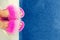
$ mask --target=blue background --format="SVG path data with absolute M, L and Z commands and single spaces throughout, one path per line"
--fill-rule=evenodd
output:
M 60 40 L 60 0 L 20 0 L 20 4 L 22 4 L 20 6 L 24 9 L 25 13 L 25 15 L 23 19 L 23 20 L 25 23 L 25 29 L 24 27 L 23 31 L 20 32 L 20 40 Z

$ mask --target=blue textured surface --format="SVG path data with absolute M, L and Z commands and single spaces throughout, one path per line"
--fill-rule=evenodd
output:
M 60 40 L 60 0 L 21 0 L 20 3 L 21 3 L 21 7 L 24 9 L 25 13 L 25 18 L 24 16 L 23 20 L 25 23 L 25 27 L 23 31 L 21 32 L 20 37 L 21 35 L 20 40 Z

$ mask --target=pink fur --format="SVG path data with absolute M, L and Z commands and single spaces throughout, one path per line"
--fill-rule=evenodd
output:
M 13 6 L 8 6 L 8 8 L 7 8 L 9 12 L 9 21 L 8 28 L 5 30 L 9 33 L 13 33 L 15 26 L 13 25 L 15 25 L 14 21 L 15 17 L 15 10 Z
M 14 29 L 15 25 L 14 20 L 10 20 L 8 26 L 9 27 L 5 30 L 9 33 L 13 33 L 14 31 Z
M 18 26 L 17 24 L 19 24 L 19 23 L 16 23 L 16 21 L 15 21 L 18 18 L 18 19 L 21 19 L 19 18 L 20 15 L 18 14 L 18 11 L 17 12 L 13 5 L 10 5 L 10 6 L 9 5 L 7 9 L 8 9 L 9 12 L 9 24 L 8 24 L 8 28 L 6 30 L 8 33 L 14 33 L 14 31 L 17 31 L 15 29 Z M 19 30 L 21 31 L 24 28 L 24 22 L 23 21 L 21 22 L 22 24 Z M 23 14 L 22 17 L 24 16 L 24 11 L 20 8 L 20 10 L 19 11 L 21 11 L 22 13 Z M 16 25 L 17 25 L 17 26 Z

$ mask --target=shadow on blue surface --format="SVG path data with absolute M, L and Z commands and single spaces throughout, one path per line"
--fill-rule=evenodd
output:
M 21 0 L 20 3 L 21 5 L 20 6 L 24 9 L 25 13 L 25 18 L 24 16 L 23 20 L 25 23 L 25 27 L 21 33 L 20 34 L 20 40 L 60 40 L 60 0 Z

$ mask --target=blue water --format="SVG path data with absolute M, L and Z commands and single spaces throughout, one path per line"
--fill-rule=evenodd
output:
M 20 32 L 20 40 L 60 40 L 60 0 L 21 0 L 20 2 L 20 6 L 24 9 L 25 13 L 25 15 L 23 19 L 23 20 L 25 23 L 25 29 L 24 27 L 23 31 Z

